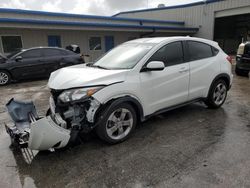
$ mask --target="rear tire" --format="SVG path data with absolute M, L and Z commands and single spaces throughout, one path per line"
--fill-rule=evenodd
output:
M 10 74 L 6 71 L 2 70 L 0 70 L 0 86 L 2 86 L 8 84 L 10 82 L 11 78 Z
M 235 71 L 236 75 L 241 76 L 248 76 L 249 71 L 244 70 L 240 69 L 236 66 Z
M 224 103 L 227 97 L 228 86 L 227 85 L 225 81 L 221 79 L 220 79 L 216 81 L 215 81 L 211 87 L 207 98 L 205 101 L 205 103 L 208 107 L 209 108 L 216 109 L 221 107 Z
M 96 132 L 100 139 L 101 139 L 110 144 L 114 144 L 122 142 L 126 140 L 131 134 L 136 126 L 137 122 L 137 118 L 136 113 L 133 107 L 130 105 L 126 103 L 121 103 L 113 106 L 111 103 L 111 107 L 107 109 L 108 111 L 104 110 L 100 116 L 102 118 L 100 123 L 96 128 Z

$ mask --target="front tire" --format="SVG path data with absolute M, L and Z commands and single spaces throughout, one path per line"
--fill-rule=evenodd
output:
M 2 86 L 8 84 L 10 82 L 11 78 L 10 74 L 6 71 L 2 70 L 0 70 L 0 86 Z
M 110 144 L 114 144 L 122 142 L 128 138 L 131 134 L 136 126 L 137 122 L 137 118 L 136 113 L 133 107 L 130 105 L 126 103 L 123 103 L 112 106 L 112 103 L 110 108 L 108 108 L 108 111 L 104 111 L 100 117 L 102 117 L 101 122 L 97 127 L 96 130 L 97 135 L 103 140 Z
M 215 81 L 211 87 L 207 98 L 205 101 L 205 103 L 209 108 L 216 109 L 222 106 L 224 103 L 227 97 L 227 93 L 228 89 L 227 85 L 225 81 L 221 79 Z

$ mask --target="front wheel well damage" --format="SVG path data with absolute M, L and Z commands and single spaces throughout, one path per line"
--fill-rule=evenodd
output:
M 95 121 L 97 125 L 104 115 L 105 112 L 114 105 L 120 104 L 122 103 L 126 103 L 131 105 L 134 109 L 138 118 L 137 117 L 137 121 L 143 121 L 144 117 L 143 109 L 141 105 L 135 98 L 129 96 L 125 96 L 123 97 L 115 98 L 110 100 L 104 104 L 103 103 L 97 111 L 95 115 Z

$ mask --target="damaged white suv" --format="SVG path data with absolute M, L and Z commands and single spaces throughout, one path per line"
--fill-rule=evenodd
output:
M 78 65 L 61 69 L 56 71 L 51 74 L 48 85 L 51 90 L 50 107 L 47 116 L 43 118 L 39 118 L 32 103 L 23 103 L 12 100 L 6 105 L 10 114 L 15 123 L 13 127 L 6 126 L 8 132 L 13 138 L 25 147 L 38 150 L 46 150 L 52 148 L 61 148 L 76 142 L 79 140 L 79 135 L 95 130 L 100 138 L 107 142 L 112 144 L 121 142 L 128 138 L 128 137 L 134 129 L 137 123 L 145 120 L 153 115 L 197 101 L 204 101 L 207 106 L 211 108 L 219 108 L 225 101 L 232 82 L 231 63 L 230 57 L 223 52 L 216 42 L 203 39 L 187 37 L 166 37 L 164 38 L 146 38 L 130 41 L 118 46 L 102 57 L 94 63 L 83 65 Z

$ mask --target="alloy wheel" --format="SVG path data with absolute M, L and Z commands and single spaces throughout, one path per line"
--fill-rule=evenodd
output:
M 0 72 L 0 85 L 3 85 L 7 83 L 9 79 L 9 77 L 6 73 L 2 72 Z
M 227 94 L 227 90 L 226 86 L 222 83 L 219 83 L 216 87 L 213 94 L 213 99 L 215 104 L 219 106 L 220 105 L 224 102 L 225 99 Z
M 111 113 L 107 121 L 106 126 L 106 131 L 109 137 L 115 140 L 120 140 L 127 136 L 130 132 L 132 128 L 133 124 L 133 116 L 131 112 L 128 109 L 124 108 L 120 108 Z

